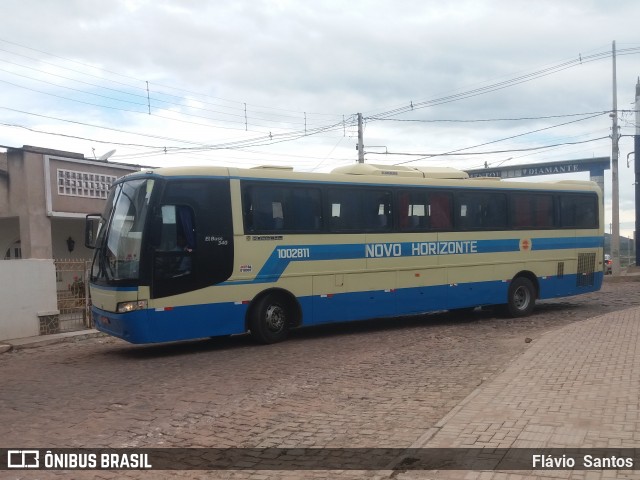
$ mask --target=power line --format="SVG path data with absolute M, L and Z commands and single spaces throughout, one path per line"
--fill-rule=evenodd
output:
M 71 98 L 49 92 L 46 92 L 0 79 L 0 82 L 19 88 L 24 89 L 45 95 L 81 104 L 125 112 L 145 115 L 160 118 L 167 120 L 210 128 L 223 129 L 228 130 L 247 131 L 243 128 L 237 128 L 220 126 L 171 117 L 154 113 L 149 114 L 146 112 L 119 107 L 99 104 Z M 185 114 L 189 116 L 206 119 L 214 121 L 214 119 L 191 114 Z M 251 131 L 266 134 L 268 130 L 252 130 Z M 317 129 L 323 130 L 326 126 L 314 127 Z M 313 132 L 314 129 L 308 129 L 308 132 Z M 235 123 L 244 124 L 244 122 L 233 122 Z M 342 125 L 341 121 L 338 125 Z M 138 104 L 144 106 L 144 104 Z
M 611 54 L 607 51 L 579 58 L 579 60 L 574 59 L 566 62 L 531 73 L 525 75 L 477 89 L 443 98 L 414 104 L 411 101 L 411 110 L 439 104 L 466 98 L 491 91 L 520 83 L 523 81 L 529 81 L 536 78 L 560 71 L 571 66 L 575 66 L 578 60 L 580 64 L 605 58 Z M 141 82 L 143 81 L 130 76 L 120 74 L 109 70 L 103 69 L 81 62 L 62 57 L 10 41 L 0 39 L 0 41 L 38 52 L 58 58 L 84 66 L 96 69 Z M 396 115 L 403 112 L 395 110 L 370 117 L 366 120 L 382 120 L 385 116 L 392 115 Z M 619 54 L 636 54 L 640 49 L 636 48 L 624 49 L 620 50 Z M 169 102 L 159 99 L 153 99 L 156 101 L 183 106 L 190 108 L 195 108 L 190 106 L 175 102 Z M 236 114 L 212 111 L 219 114 L 239 117 L 243 117 L 243 114 Z M 218 97 L 210 97 L 221 100 L 235 103 L 245 105 L 245 102 L 238 102 L 222 99 Z M 217 119 L 217 121 L 226 121 L 236 123 L 243 123 L 238 121 L 228 120 L 223 120 Z M 182 90 L 183 91 L 200 95 L 208 96 L 208 95 Z M 160 85 L 166 88 L 175 89 L 172 86 Z M 132 88 L 140 89 L 140 87 L 133 86 L 125 84 Z M 399 109 L 406 111 L 407 107 Z M 262 118 L 256 117 L 257 120 L 263 120 Z M 293 118 L 299 119 L 302 117 L 298 116 Z M 130 95 L 134 95 L 127 92 L 122 92 Z M 190 114 L 182 112 L 185 116 Z M 299 124 L 299 122 L 288 122 Z M 16 54 L 13 51 L 8 53 Z M 240 106 L 237 110 L 243 109 Z M 296 112 L 299 114 L 305 112 Z M 207 117 L 200 117 L 201 118 L 209 118 Z M 77 72 L 84 74 L 84 72 Z M 118 101 L 123 101 L 118 99 Z M 200 107 L 195 107 L 197 109 Z
M 378 119 L 379 121 L 396 122 L 434 123 L 472 123 L 491 122 L 514 121 L 537 120 L 572 117 L 590 115 L 598 115 L 611 112 L 609 109 L 604 111 L 578 113 L 532 117 L 506 118 L 482 119 L 406 119 L 384 118 Z
M 583 118 L 550 126 L 514 135 L 500 139 L 487 142 L 473 146 L 456 149 L 451 151 L 438 154 L 432 154 L 424 156 L 420 158 L 397 163 L 394 165 L 400 165 L 436 156 L 443 156 L 454 153 L 496 143 L 528 135 L 534 133 L 536 133 L 554 128 L 587 120 L 602 115 L 602 113 Z
M 72 120 L 36 113 L 0 106 L 1 109 L 23 114 L 57 121 L 100 129 L 121 133 L 163 140 L 173 141 L 182 143 L 198 145 L 206 145 L 201 142 L 195 142 L 163 136 L 135 132 L 98 125 Z M 15 125 L 20 127 L 20 125 Z
M 177 121 L 187 121 L 140 110 L 133 110 L 129 108 L 99 104 L 76 99 L 40 90 L 23 85 L 0 79 L 1 82 L 23 89 L 73 102 L 81 103 L 93 106 L 132 113 L 140 113 L 170 120 Z M 135 106 L 147 108 L 147 103 L 136 102 L 117 98 L 93 92 L 89 92 L 71 87 L 57 84 L 43 80 L 9 71 L 0 68 L 0 71 L 24 78 L 54 86 L 60 88 L 112 101 L 128 104 Z M 183 116 L 219 122 L 245 125 L 245 120 L 239 120 L 240 116 L 233 114 L 204 109 L 199 109 L 223 115 L 238 117 L 238 120 L 222 119 L 209 117 L 186 112 L 179 112 Z M 247 128 L 236 128 L 208 125 L 196 122 L 186 122 L 193 124 L 207 126 L 213 128 L 219 128 L 241 130 L 247 131 Z M 171 102 L 171 104 L 191 108 L 182 104 Z M 254 126 L 261 126 L 252 121 Z M 299 122 L 300 125 L 304 125 L 304 122 Z M 254 116 L 249 118 L 254 120 Z M 260 131 L 252 129 L 251 131 Z
M 610 51 L 606 51 L 572 60 L 566 61 L 559 64 L 510 79 L 492 84 L 482 87 L 447 96 L 415 103 L 411 102 L 407 105 L 381 113 L 368 116 L 369 121 L 379 120 L 404 113 L 407 113 L 419 109 L 439 105 L 473 97 L 496 91 L 547 76 L 577 66 L 599 60 L 608 58 L 612 55 Z M 636 54 L 640 53 L 640 48 L 624 49 L 625 54 Z
M 165 108 L 161 105 L 178 106 L 191 110 L 201 111 L 236 118 L 236 120 L 228 120 L 197 115 L 182 111 L 182 115 L 209 119 L 224 122 L 246 124 L 248 119 L 254 126 L 268 126 L 277 123 L 293 124 L 297 126 L 306 124 L 303 117 L 289 115 L 273 114 L 277 117 L 285 118 L 294 120 L 282 120 L 262 117 L 253 113 L 249 110 L 250 116 L 243 111 L 233 113 L 185 104 L 184 101 L 180 102 L 164 100 L 148 93 L 142 94 L 133 93 L 113 88 L 55 73 L 46 71 L 11 61 L 0 59 L 3 63 L 34 71 L 41 74 L 55 77 L 93 87 L 141 100 L 139 102 L 118 98 L 54 83 L 38 78 L 4 69 L 0 69 L 2 72 L 65 89 L 114 101 L 145 107 L 152 105 L 156 108 Z M 237 111 L 236 107 L 228 107 L 215 104 L 208 104 L 221 108 L 231 109 Z M 309 119 L 306 125 L 318 125 Z M 268 125 L 259 125 L 263 121 L 272 122 Z M 83 72 L 72 71 L 83 74 Z M 206 102 L 198 102 L 207 104 Z
M 130 144 L 115 142 L 108 142 L 90 138 L 82 137 L 76 137 L 80 139 L 102 143 L 110 143 L 116 145 L 141 146 L 147 148 L 163 149 L 167 151 L 186 151 L 232 149 L 248 148 L 249 147 L 270 145 L 299 139 L 333 131 L 338 131 L 342 129 L 342 121 L 339 124 L 329 125 L 325 127 L 304 131 L 280 133 L 269 133 L 269 135 L 236 141 L 212 144 L 175 139 L 170 140 L 195 145 L 194 147 L 166 146 L 154 146 L 135 144 Z M 57 119 L 67 122 L 125 133 L 153 138 L 168 139 L 168 137 L 161 137 L 131 132 L 92 125 L 80 122 L 61 119 Z M 56 117 L 30 113 L 6 107 L 0 107 L 6 110 L 23 113 L 45 118 L 56 119 Z M 3 123 L 3 125 L 12 127 L 23 128 L 34 131 L 37 131 L 25 126 L 14 124 L 7 124 Z M 70 135 L 41 131 L 36 132 L 50 135 L 65 136 Z
M 132 146 L 150 148 L 159 148 L 155 146 L 144 145 L 131 143 L 125 143 L 109 141 L 105 141 L 101 140 L 73 135 L 66 134 L 55 132 L 50 132 L 44 131 L 21 125 L 8 123 L 0 122 L 0 125 L 17 128 L 23 129 L 37 133 L 75 139 L 89 141 L 97 143 L 124 146 Z
M 609 136 L 600 137 L 582 141 L 570 142 L 565 142 L 547 145 L 517 149 L 511 149 L 490 151 L 472 152 L 467 152 L 461 153 L 456 151 L 448 153 L 420 153 L 390 152 L 366 152 L 370 155 L 389 155 L 412 156 L 428 157 L 445 156 L 462 156 L 479 155 L 496 154 L 531 151 L 561 146 L 587 143 L 610 138 Z M 416 161 L 422 158 L 408 161 L 411 162 Z M 399 165 L 407 162 L 393 164 L 395 165 Z
M 612 54 L 608 51 L 580 57 L 579 62 L 575 59 L 541 69 L 507 80 L 464 92 L 435 99 L 415 103 L 411 102 L 410 111 L 418 109 L 464 99 L 505 88 L 553 74 L 581 64 L 606 58 Z M 211 145 L 203 143 L 182 141 L 174 139 L 174 141 L 196 145 L 198 149 L 228 149 L 247 148 L 253 146 L 261 146 L 296 140 L 308 136 L 345 129 L 347 124 L 344 120 L 332 124 L 322 125 L 311 129 L 272 133 L 273 130 L 251 130 L 264 135 L 260 137 Z M 247 120 L 239 121 L 216 119 L 183 112 L 180 115 L 196 117 L 218 122 L 227 122 L 241 124 L 246 128 L 232 128 L 194 122 L 156 114 L 150 114 L 159 118 L 212 128 L 247 131 Z M 0 39 L 0 41 L 45 54 L 62 60 L 116 75 L 140 82 L 144 81 L 125 75 L 52 54 L 13 42 Z M 77 102 L 102 108 L 107 108 L 134 113 L 148 114 L 144 112 L 91 103 L 29 88 L 22 85 L 17 85 L 11 82 L 0 80 L 20 88 L 25 88 L 42 94 L 49 95 L 66 100 Z M 365 118 L 366 121 L 413 121 L 409 120 L 390 119 L 389 117 L 409 112 L 409 107 L 405 106 L 396 109 L 381 113 Z M 147 107 L 145 103 L 137 103 L 71 88 L 31 77 L 20 75 L 23 77 L 57 86 L 61 88 L 70 88 L 83 94 L 96 95 L 107 99 Z M 206 97 L 244 105 L 244 102 L 236 102 L 176 88 L 164 85 L 156 84 L 165 88 L 183 91 Z M 618 51 L 618 55 L 627 55 L 640 53 L 640 48 L 629 48 Z M 503 121 L 516 121 L 520 119 L 488 119 L 484 120 L 458 120 L 458 122 Z M 201 109 L 205 111 L 211 111 L 218 114 L 233 116 L 244 119 L 244 113 L 240 115 Z M 504 139 L 486 143 L 481 145 L 494 143 L 541 130 L 536 130 Z M 139 90 L 144 90 L 139 87 L 107 79 L 109 81 L 115 82 Z M 142 97 L 142 95 L 138 95 L 127 92 L 120 91 L 118 92 L 133 96 Z M 160 92 L 163 95 L 181 99 L 183 98 Z M 564 117 L 564 115 L 537 118 L 557 118 Z M 353 115 L 349 120 L 349 127 L 353 126 Z M 68 79 L 90 85 L 89 83 L 60 76 Z M 179 103 L 172 103 L 188 108 L 193 107 Z M 273 110 L 292 112 L 292 110 L 274 109 Z M 523 118 L 520 120 L 536 119 L 536 117 Z M 171 103 L 160 99 L 153 99 L 160 102 Z M 49 63 L 59 68 L 67 68 L 55 64 Z M 89 73 L 75 71 L 84 75 L 90 75 Z M 234 107 L 219 106 L 223 108 L 233 109 Z M 577 116 L 582 114 L 571 114 L 566 116 Z M 302 116 L 306 112 L 296 112 Z M 434 122 L 427 120 L 415 120 L 426 122 Z M 101 89 L 106 87 L 96 86 Z M 235 110 L 244 109 L 240 107 Z M 166 148 L 164 147 L 152 147 L 156 148 Z M 36 70 L 31 67 L 24 67 Z M 457 120 L 447 120 L 452 122 Z M 15 55 L 19 54 L 8 52 Z M 14 72 L 6 72 L 14 74 Z M 119 90 L 109 89 L 113 91 Z
M 0 42 L 2 42 L 40 53 L 49 56 L 68 62 L 97 70 L 138 82 L 141 84 L 147 82 L 138 78 L 120 73 L 75 60 L 50 53 L 15 42 L 0 38 Z M 219 97 L 211 96 L 211 95 L 152 82 L 155 86 L 183 92 L 207 98 L 210 98 L 236 104 L 239 107 L 226 107 L 241 110 L 246 102 L 226 99 Z M 265 109 L 300 114 L 295 118 L 300 118 L 304 112 L 279 108 L 275 107 L 254 105 L 249 106 Z M 331 113 L 311 112 L 308 111 L 305 113 L 322 116 L 338 117 L 340 115 Z M 110 81 L 143 91 L 146 89 L 138 86 L 115 81 L 116 80 L 106 79 Z M 13 52 L 7 51 L 7 52 L 18 56 L 22 56 L 37 61 L 43 60 L 37 59 Z M 88 75 L 105 80 L 103 77 L 97 77 L 88 73 L 71 70 L 84 75 Z M 69 69 L 68 68 L 57 64 L 48 63 L 51 65 L 61 68 Z M 184 98 L 169 94 L 161 93 L 164 95 L 171 96 L 175 98 Z

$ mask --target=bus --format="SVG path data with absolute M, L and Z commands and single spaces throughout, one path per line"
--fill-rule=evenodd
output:
M 85 244 L 95 249 L 90 276 L 93 321 L 98 330 L 133 343 L 156 343 L 248 333 L 266 344 L 284 340 L 292 328 L 375 318 L 404 316 L 444 310 L 468 311 L 479 306 L 497 306 L 513 317 L 530 315 L 536 301 L 597 291 L 603 282 L 603 195 L 595 183 L 586 181 L 518 182 L 473 177 L 456 169 L 356 164 L 324 173 L 295 172 L 292 168 L 267 166 L 248 169 L 213 167 L 170 167 L 138 172 L 123 177 L 112 185 L 104 213 L 87 216 Z

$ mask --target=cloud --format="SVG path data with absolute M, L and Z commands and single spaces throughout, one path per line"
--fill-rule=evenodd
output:
M 10 108 L 132 131 L 210 144 L 304 130 L 306 117 L 307 127 L 331 124 L 360 111 L 369 117 L 399 107 L 453 96 L 522 77 L 523 83 L 456 101 L 443 101 L 393 118 L 431 120 L 539 117 L 611 109 L 611 61 L 606 55 L 616 38 L 620 49 L 631 48 L 640 8 L 636 1 L 616 2 L 616 9 L 597 1 L 369 1 L 341 2 L 245 1 L 223 2 L 174 1 L 68 1 L 63 4 L 32 0 L 8 1 L 3 3 L 5 18 L 11 18 L 0 37 L 13 43 L 0 42 L 0 68 L 8 69 L 7 61 L 18 61 L 37 69 L 29 71 L 13 66 L 13 70 L 51 83 L 46 85 L 0 72 L 0 79 L 20 84 L 22 88 L 3 85 L 0 101 Z M 542 128 L 560 120 L 540 120 L 467 124 L 368 122 L 365 143 L 387 145 L 390 150 L 446 151 L 479 144 Z M 297 154 L 329 159 L 322 164 L 326 167 L 355 156 L 352 125 L 323 135 L 261 148 L 275 160 L 298 161 Z M 599 137 L 610 127 L 610 120 L 605 117 L 507 141 L 499 146 L 516 148 L 557 142 L 563 139 Z M 637 55 L 619 56 L 618 67 L 620 107 L 630 107 L 636 76 Z M 38 118 L 3 111 L 5 120 L 38 127 Z M 82 136 L 116 141 L 119 135 L 84 126 Z M 566 69 L 533 80 L 525 76 L 565 62 L 575 62 Z M 558 149 L 557 156 L 589 153 L 589 145 Z M 96 84 L 91 86 L 45 75 L 46 70 Z M 2 143 L 12 144 L 16 130 L 3 127 L 0 132 Z M 91 142 L 68 143 L 70 150 L 90 151 Z M 523 157 L 524 161 L 547 161 L 549 152 Z M 146 114 L 147 81 L 154 117 Z M 222 152 L 210 152 L 211 161 L 225 162 Z M 590 151 L 596 155 L 608 155 L 606 144 Z M 47 144 L 53 137 L 41 136 L 31 143 Z M 85 93 L 68 91 L 55 85 L 75 86 Z M 54 131 L 65 124 L 47 121 L 46 126 Z M 605 53 L 601 60 L 588 62 L 589 55 Z M 119 100 L 88 96 L 88 92 L 111 96 Z M 151 138 L 137 137 L 138 143 L 155 142 Z M 128 148 L 118 147 L 118 159 Z M 116 110 L 117 106 L 141 113 Z M 487 160 L 501 162 L 502 155 Z

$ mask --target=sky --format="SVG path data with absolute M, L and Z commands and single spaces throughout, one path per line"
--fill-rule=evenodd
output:
M 363 116 L 365 162 L 388 165 L 447 166 L 463 169 L 612 156 L 613 64 L 612 46 L 616 43 L 617 115 L 619 127 L 620 215 L 622 236 L 634 234 L 633 139 L 636 130 L 635 89 L 640 73 L 640 3 L 636 0 L 439 1 L 425 0 L 318 1 L 260 0 L 209 1 L 193 0 L 2 0 L 0 12 L 5 20 L 0 35 L 0 145 L 5 148 L 30 145 L 81 153 L 95 159 L 114 151 L 108 161 L 151 166 L 200 165 L 238 166 L 287 165 L 301 171 L 325 172 L 357 161 L 357 112 Z M 611 220 L 611 171 L 605 174 L 605 223 Z M 530 177 L 534 181 L 589 178 L 586 172 L 565 177 Z

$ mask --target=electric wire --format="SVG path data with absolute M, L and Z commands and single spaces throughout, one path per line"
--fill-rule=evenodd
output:
M 406 106 L 369 116 L 365 117 L 365 122 L 376 121 L 412 121 L 428 123 L 439 121 L 449 121 L 454 122 L 455 120 L 415 120 L 393 119 L 389 117 L 398 115 L 419 109 L 468 98 L 478 95 L 495 91 L 525 82 L 537 79 L 581 64 L 599 60 L 610 57 L 612 53 L 607 51 L 581 57 L 579 63 L 575 59 L 512 78 L 504 81 L 495 83 L 479 88 L 422 102 L 411 103 L 410 107 Z M 308 136 L 354 127 L 354 117 L 352 114 L 347 121 L 342 121 L 309 129 L 286 132 L 278 132 L 274 133 L 260 130 L 251 130 L 257 133 L 263 133 L 261 137 L 232 142 L 227 142 L 211 145 L 195 142 L 190 142 L 174 139 L 176 141 L 184 143 L 191 143 L 199 146 L 189 147 L 193 150 L 200 149 L 223 149 L 246 148 L 257 146 L 271 145 L 275 143 L 281 143 L 287 141 L 294 141 Z M 12 42 L 0 39 L 0 41 L 22 47 L 84 66 L 96 69 L 136 81 L 141 82 L 141 80 L 80 62 L 55 55 L 39 50 Z M 86 102 L 32 89 L 30 90 L 67 100 L 78 102 L 102 108 L 109 108 L 147 115 L 147 113 L 133 110 L 129 110 Z M 248 131 L 247 129 L 224 127 L 214 125 L 206 124 L 168 117 L 162 115 L 152 114 L 160 118 L 203 126 L 210 128 L 220 128 L 230 130 L 237 130 Z M 617 55 L 628 55 L 640 53 L 640 48 L 628 48 L 618 50 Z M 540 130 L 536 130 L 479 145 L 480 146 L 495 143 L 549 128 L 556 128 L 552 126 Z M 466 122 L 495 121 L 516 121 L 520 119 L 481 119 L 483 120 L 456 120 L 460 123 Z M 229 102 L 242 103 L 201 94 L 171 87 L 165 85 L 166 88 L 188 92 L 194 94 Z M 157 146 L 153 147 L 147 145 L 135 144 L 128 144 L 148 148 L 169 148 L 177 150 L 187 150 L 187 147 L 161 147 Z M 582 114 L 568 114 L 564 115 L 541 117 L 537 117 L 538 119 L 549 118 L 558 118 L 566 116 L 577 116 Z M 97 94 L 97 95 L 107 99 L 122 102 L 126 101 Z M 50 84 L 64 88 L 69 88 L 41 80 L 28 77 L 34 80 Z M 199 117 L 214 121 L 231 122 L 228 120 L 212 119 L 208 117 Z M 27 88 L 21 85 L 17 85 L 11 82 L 3 81 L 6 83 L 22 88 Z M 122 84 L 135 89 L 143 90 L 139 87 L 126 84 Z M 80 89 L 71 89 L 86 94 L 93 94 L 90 92 L 85 92 Z M 536 117 L 527 118 L 523 116 L 522 120 L 536 119 Z M 136 105 L 146 107 L 145 103 L 136 103 Z M 182 112 L 183 115 L 197 116 L 198 115 L 189 114 Z M 19 125 L 13 124 L 9 125 L 5 124 L 3 125 L 22 127 Z M 454 152 L 475 147 L 468 147 L 464 149 L 454 150 Z M 276 110 L 294 112 L 290 110 L 277 109 L 273 109 Z M 66 68 L 55 64 L 51 64 L 59 68 Z M 176 104 L 188 108 L 192 108 L 182 104 Z M 234 123 L 242 124 L 246 122 L 238 121 Z M 101 141 L 101 143 L 118 143 Z M 136 95 L 126 92 L 121 92 L 130 95 Z M 15 74 L 14 72 L 9 72 L 3 70 L 8 73 Z M 141 98 L 145 98 L 141 95 L 137 96 Z M 173 96 L 177 99 L 182 97 Z M 103 86 L 98 88 L 109 88 Z M 138 133 L 128 132 L 136 135 Z M 86 74 L 83 71 L 78 73 Z M 335 114 L 325 114 L 336 116 Z M 409 160 L 416 161 L 421 159 Z M 162 95 L 171 95 L 162 93 Z M 12 52 L 9 53 L 19 55 Z
M 500 150 L 486 151 L 460 152 L 434 153 L 415 153 L 395 152 L 391 151 L 387 152 L 365 152 L 370 155 L 383 155 L 406 156 L 434 157 L 455 156 L 463 156 L 480 155 L 497 154 L 519 152 L 533 151 L 548 148 L 569 145 L 574 145 L 588 143 L 605 139 L 610 139 L 609 135 L 581 141 L 569 142 L 565 142 L 546 145 L 533 147 L 516 148 Z M 406 162 L 396 163 L 393 165 L 400 165 L 425 158 L 419 158 L 417 159 Z
M 274 107 L 249 104 L 245 102 L 234 100 L 230 100 L 176 87 L 165 85 L 159 83 L 151 82 L 154 85 L 173 90 L 179 91 L 207 98 L 211 98 L 222 101 L 237 104 L 237 107 L 227 107 L 215 104 L 217 106 L 239 110 L 244 110 L 245 105 L 262 109 L 294 113 L 298 113 L 295 117 L 288 115 L 280 115 L 299 119 L 304 113 L 322 116 L 338 117 L 339 114 L 315 112 L 304 112 L 293 110 Z M 0 38 L 0 42 L 2 42 L 33 51 L 65 61 L 104 72 L 144 84 L 147 82 L 135 77 L 99 67 L 89 64 L 54 54 L 4 39 Z M 45 61 L 7 50 L 0 49 L 0 51 L 4 51 L 17 56 L 22 56 L 40 62 L 86 75 L 105 80 L 105 78 L 101 76 L 92 75 L 88 73 L 70 69 L 61 65 Z M 139 86 L 108 79 L 106 80 L 125 86 L 139 90 L 146 95 L 146 89 Z M 182 96 L 177 96 L 160 92 L 164 95 L 182 99 Z M 145 97 L 145 95 L 140 96 Z
M 588 117 L 575 120 L 530 131 L 491 141 L 476 145 L 475 146 L 465 147 L 438 154 L 431 154 L 415 159 L 397 163 L 394 165 L 400 165 L 437 156 L 442 156 L 467 150 L 508 140 L 551 129 L 591 119 L 601 115 L 604 113 L 600 113 Z
M 546 68 L 500 82 L 494 83 L 490 85 L 447 96 L 415 103 L 412 102 L 408 105 L 376 114 L 367 116 L 369 121 L 373 121 L 413 111 L 419 109 L 465 99 L 492 92 L 537 79 L 580 65 L 594 61 L 605 59 L 611 57 L 611 52 L 602 52 L 600 53 L 587 56 L 578 59 L 570 60 L 551 67 Z M 636 54 L 640 53 L 640 48 L 633 48 L 631 49 L 624 49 L 617 52 L 618 55 Z

